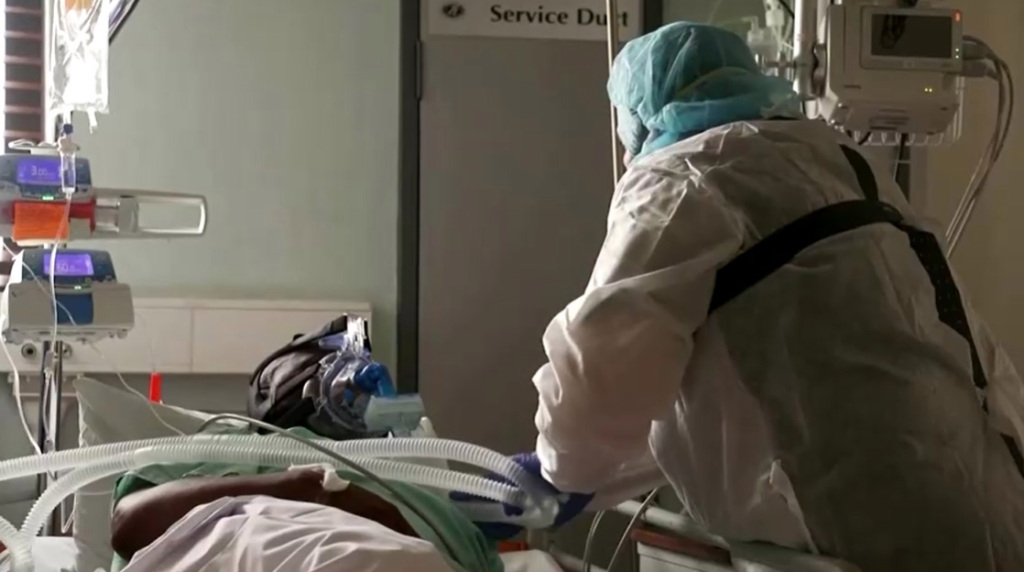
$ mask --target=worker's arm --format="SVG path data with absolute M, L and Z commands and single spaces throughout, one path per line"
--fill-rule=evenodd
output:
M 694 345 L 694 334 L 706 319 L 717 270 L 737 254 L 742 244 L 742 225 L 737 215 L 722 203 L 719 195 L 702 187 L 696 180 L 676 175 L 666 175 L 637 167 L 620 181 L 609 217 L 608 232 L 587 291 L 553 320 L 543 338 L 549 362 L 533 378 L 541 399 L 535 421 L 539 431 L 537 447 L 545 478 L 563 492 L 595 493 L 608 504 L 636 495 L 636 487 L 622 487 L 623 477 L 649 477 L 652 488 L 659 483 L 647 449 L 652 421 L 670 418 Z
M 353 485 L 341 492 L 328 492 L 323 489 L 323 472 L 318 470 L 297 470 L 255 476 L 182 479 L 129 495 L 119 502 L 114 511 L 112 523 L 112 546 L 118 554 L 127 559 L 159 538 L 175 523 L 196 507 L 227 497 L 264 496 L 334 507 L 376 522 L 407 536 L 418 536 L 394 506 L 374 494 Z

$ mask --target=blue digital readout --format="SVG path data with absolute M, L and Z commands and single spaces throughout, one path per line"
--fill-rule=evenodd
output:
M 59 277 L 90 277 L 94 275 L 94 268 L 91 255 L 87 253 L 77 252 L 68 252 L 64 253 L 58 252 L 56 258 L 54 265 L 54 271 L 53 275 Z M 43 256 L 43 269 L 44 275 L 49 276 L 52 253 L 47 251 Z
M 20 159 L 17 166 L 17 183 L 23 185 L 54 186 L 62 186 L 60 158 L 50 157 L 28 157 Z

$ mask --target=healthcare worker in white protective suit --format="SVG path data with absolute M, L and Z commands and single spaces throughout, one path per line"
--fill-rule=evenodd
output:
M 533 378 L 539 395 L 537 452 L 515 458 L 569 496 L 558 525 L 584 510 L 607 508 L 668 480 L 692 517 L 712 532 L 734 540 L 761 541 L 847 560 L 867 572 L 1024 572 L 1024 478 L 1019 467 L 1024 387 L 1009 360 L 969 309 L 962 306 L 938 244 L 909 205 L 882 168 L 873 169 L 853 149 L 854 143 L 822 122 L 805 120 L 787 84 L 761 75 L 745 42 L 731 33 L 702 25 L 676 23 L 629 43 L 616 60 L 608 88 L 619 115 L 629 167 L 612 198 L 607 234 L 586 292 L 555 317 L 542 338 L 549 361 Z M 721 269 L 783 227 L 828 205 L 872 198 L 892 206 L 881 210 L 903 222 L 856 225 L 845 233 L 833 229 L 789 259 L 772 265 L 767 275 L 750 280 L 751 259 L 737 272 L 723 276 Z M 738 278 L 746 288 L 715 309 L 713 298 Z M 508 531 L 480 525 L 496 536 Z

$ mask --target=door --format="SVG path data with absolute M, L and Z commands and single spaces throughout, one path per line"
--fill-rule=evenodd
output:
M 420 110 L 418 387 L 441 436 L 469 441 L 510 453 L 533 449 L 536 432 L 533 421 L 537 398 L 530 379 L 545 360 L 540 336 L 553 316 L 583 292 L 603 238 L 608 206 L 613 192 L 608 103 L 605 88 L 608 76 L 606 46 L 600 41 L 430 35 L 430 10 L 453 9 L 454 4 L 423 1 L 422 81 Z M 603 0 L 548 2 L 552 5 L 604 5 Z

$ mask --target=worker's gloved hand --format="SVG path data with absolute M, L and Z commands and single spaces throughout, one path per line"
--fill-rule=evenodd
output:
M 557 495 L 560 500 L 559 512 L 552 527 L 558 528 L 579 516 L 594 498 L 594 494 L 565 494 L 558 490 L 543 478 L 540 461 L 536 454 L 531 452 L 513 456 L 512 460 L 544 484 L 552 494 Z M 477 527 L 482 531 L 487 538 L 496 541 L 506 540 L 515 537 L 523 531 L 522 527 L 510 524 L 490 523 L 476 523 Z M 452 501 L 482 501 L 479 497 L 455 492 L 450 495 Z M 523 511 L 518 507 L 503 504 L 504 511 L 507 516 L 519 516 Z M 491 480 L 508 483 L 507 479 L 494 475 L 487 475 Z

